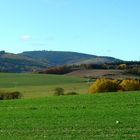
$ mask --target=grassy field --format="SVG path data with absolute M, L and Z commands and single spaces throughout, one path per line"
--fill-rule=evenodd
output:
M 66 96 L 56 97 L 49 97 L 34 99 L 24 99 L 18 100 L 0 101 L 0 139 L 3 140 L 58 140 L 102 140 L 120 140 L 124 139 L 129 140 L 140 140 L 140 91 L 136 92 L 116 93 L 99 94 L 89 95 Z M 116 123 L 117 120 L 120 123 Z
M 53 95 L 54 91 L 54 90 L 56 87 L 60 87 L 64 88 L 65 92 L 69 92 L 74 91 L 82 94 L 83 93 L 87 93 L 88 91 L 88 86 L 89 86 L 86 81 L 86 79 L 72 76 L 58 75 L 53 75 L 37 74 L 23 73 L 19 74 L 13 73 L 0 73 L 0 88 L 3 89 L 15 91 L 19 91 L 23 94 L 23 98 L 29 98 L 42 97 L 50 95 Z
M 119 93 L 90 94 L 86 94 L 89 86 L 86 79 L 71 76 L 57 75 L 30 74 L 25 73 L 20 74 L 2 73 L 0 75 L 0 88 L 7 90 L 20 91 L 24 95 L 23 99 L 17 100 L 8 100 L 0 101 L 0 140 L 65 140 L 99 140 L 103 139 L 110 140 L 120 140 L 124 139 L 129 140 L 140 140 L 140 91 Z M 84 95 L 68 96 L 48 96 L 53 95 L 55 87 L 60 87 L 64 88 L 66 92 L 75 91 L 81 94 L 85 93 Z

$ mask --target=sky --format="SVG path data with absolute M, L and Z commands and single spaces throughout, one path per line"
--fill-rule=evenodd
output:
M 110 56 L 118 58 L 125 60 L 140 60 L 140 0 L 0 0 L 0 50 L 4 50 L 8 52 L 17 53 L 25 51 L 39 50 L 60 51 L 71 51 L 97 55 L 102 56 Z

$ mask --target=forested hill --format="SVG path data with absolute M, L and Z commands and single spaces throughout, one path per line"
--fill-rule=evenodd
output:
M 94 55 L 87 54 L 74 52 L 55 51 L 31 51 L 27 52 L 24 52 L 20 54 L 20 55 L 40 60 L 42 62 L 48 63 L 48 65 L 52 66 L 56 65 L 73 64 L 90 63 L 105 63 L 116 62 L 121 61 L 121 60 L 111 57 L 102 57 Z
M 31 51 L 25 52 L 18 54 L 8 53 L 4 51 L 0 51 L 0 71 L 3 72 L 27 72 L 32 71 L 38 69 L 46 68 L 51 66 L 62 65 L 69 64 L 67 65 L 74 64 L 80 64 L 84 63 L 85 64 L 89 63 L 100 64 L 104 63 L 117 62 L 121 60 L 110 57 L 103 57 L 92 55 L 80 53 L 74 52 L 70 52 L 52 51 Z
M 17 54 L 9 53 L 3 52 L 5 51 L 0 51 L 0 72 L 21 72 L 34 71 L 32 70 L 37 69 L 46 68 L 47 66 L 47 64 L 28 57 Z

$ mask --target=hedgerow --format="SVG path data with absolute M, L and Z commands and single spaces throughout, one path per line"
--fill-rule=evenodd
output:
M 0 90 L 0 100 L 4 100 L 15 99 L 19 99 L 23 96 L 22 95 L 20 92 L 16 91 L 4 91 Z

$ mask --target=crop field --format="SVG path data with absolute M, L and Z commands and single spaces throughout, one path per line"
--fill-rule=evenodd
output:
M 45 97 L 33 99 L 29 99 L 9 100 L 0 101 L 0 139 L 3 140 L 58 140 L 101 140 L 99 139 L 108 140 L 123 140 L 121 139 L 140 140 L 140 93 L 138 90 L 137 92 L 115 93 L 99 94 L 85 95 L 67 96 Z
M 116 70 L 112 69 L 111 71 L 111 69 L 107 70 L 100 69 L 96 70 L 98 69 L 94 70 L 79 70 L 71 72 L 65 75 L 67 75 L 81 77 L 85 77 L 89 76 L 95 78 L 95 79 L 97 78 L 101 78 L 105 77 L 103 78 L 119 79 L 131 79 L 129 78 L 136 79 L 140 79 L 140 76 L 127 73 L 126 74 L 124 70 Z
M 70 92 L 74 91 L 78 93 L 87 93 L 89 85 L 88 86 L 87 81 L 86 79 L 72 76 L 58 75 L 53 75 L 39 74 L 23 73 L 19 74 L 13 73 L 0 73 L 0 88 L 4 90 L 16 91 L 20 91 L 23 95 L 23 98 L 29 98 L 42 97 L 46 96 L 53 95 L 54 91 L 55 88 L 58 87 L 64 88 L 65 92 Z

